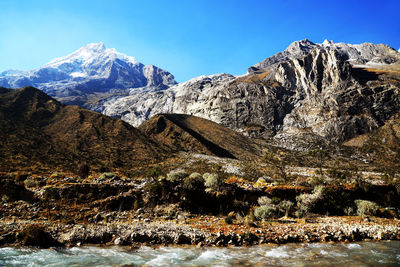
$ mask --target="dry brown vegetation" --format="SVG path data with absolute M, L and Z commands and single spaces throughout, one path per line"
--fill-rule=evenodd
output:
M 143 123 L 138 129 L 144 133 L 166 150 L 174 152 L 183 151 L 200 153 L 217 156 L 230 158 L 245 159 L 257 158 L 260 154 L 260 150 L 257 144 L 250 139 L 227 128 L 208 120 L 193 116 L 181 114 L 160 114 Z
M 139 166 L 144 162 L 149 163 L 160 160 L 164 155 L 161 149 L 135 128 L 120 120 L 115 119 L 75 106 L 65 106 L 36 89 L 28 87 L 19 90 L 3 89 L 0 95 L 0 149 L 1 161 L 0 169 L 9 171 L 16 170 L 28 170 L 39 173 L 45 170 L 54 170 L 75 171 L 80 163 L 88 162 L 92 168 L 100 170 L 101 167 L 126 170 Z

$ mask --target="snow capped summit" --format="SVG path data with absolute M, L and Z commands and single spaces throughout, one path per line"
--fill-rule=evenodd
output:
M 46 66 L 57 66 L 57 65 L 66 61 L 85 60 L 87 60 L 106 51 L 106 47 L 105 47 L 104 43 L 90 43 L 67 56 L 63 57 L 57 58 L 49 62 Z
M 118 52 L 113 48 L 108 48 L 102 43 L 90 43 L 70 54 L 64 57 L 56 58 L 45 65 L 37 69 L 25 72 L 17 72 L 10 74 L 10 72 L 5 72 L 0 74 L 0 86 L 6 87 L 17 88 L 25 86 L 34 86 L 44 91 L 50 95 L 62 99 L 74 97 L 87 98 L 87 94 L 92 94 L 96 92 L 104 93 L 113 90 L 122 90 L 143 87 L 147 87 L 155 89 L 165 89 L 176 83 L 172 74 L 153 65 L 146 66 L 135 60 L 135 58 Z M 79 102 L 71 102 L 77 104 L 83 104 Z
M 99 63 L 115 61 L 117 59 L 125 62 L 129 64 L 136 65 L 141 64 L 136 61 L 134 57 L 128 56 L 124 54 L 117 52 L 114 48 L 108 49 L 105 47 L 104 43 L 91 43 L 64 57 L 57 58 L 51 61 L 43 67 L 58 68 L 66 72 L 70 72 L 72 77 L 99 76 L 104 76 L 102 72 L 93 72 L 93 71 Z

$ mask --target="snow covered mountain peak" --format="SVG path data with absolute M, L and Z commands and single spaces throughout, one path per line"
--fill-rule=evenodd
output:
M 106 48 L 103 42 L 99 42 L 101 43 L 90 43 L 81 48 L 82 49 L 90 50 L 94 52 L 102 52 L 106 50 Z
M 27 86 L 33 86 L 42 90 L 52 96 L 57 97 L 61 100 L 68 98 L 65 102 L 84 105 L 80 102 L 76 101 L 70 101 L 71 97 L 75 96 L 86 99 L 88 95 L 96 92 L 105 93 L 111 90 L 117 90 L 122 91 L 126 89 L 143 88 L 156 89 L 165 89 L 176 83 L 172 74 L 153 65 L 146 66 L 135 60 L 135 58 L 116 51 L 114 48 L 108 48 L 102 43 L 91 43 L 82 47 L 66 56 L 57 58 L 43 66 L 33 70 L 25 72 L 6 72 L 0 73 L 0 86 L 12 88 L 17 88 Z
M 44 66 L 49 67 L 54 67 L 56 68 L 64 64 L 70 64 L 72 63 L 88 65 L 94 62 L 105 61 L 110 60 L 114 60 L 117 58 L 132 64 L 138 64 L 134 57 L 128 56 L 124 54 L 118 52 L 113 48 L 106 48 L 105 44 L 101 42 L 99 43 L 90 43 L 84 46 L 72 53 L 64 57 L 57 58 L 51 61 Z

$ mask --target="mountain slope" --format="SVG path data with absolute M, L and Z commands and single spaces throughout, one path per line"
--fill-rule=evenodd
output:
M 66 106 L 33 87 L 27 87 L 16 90 L 0 88 L 0 148 L 1 152 L 0 169 L 4 171 L 16 168 L 20 169 L 43 170 L 52 169 L 74 171 L 81 162 L 88 162 L 94 170 L 105 166 L 113 168 L 126 170 L 139 165 L 156 161 L 166 154 L 162 150 L 139 131 L 123 121 L 110 118 L 101 114 L 75 106 Z
M 259 156 L 261 151 L 253 141 L 227 128 L 208 120 L 193 116 L 181 114 L 161 114 L 153 117 L 139 126 L 138 129 L 150 137 L 157 143 L 161 145 L 165 150 L 169 150 L 173 152 L 182 151 L 194 152 L 216 156 L 241 159 L 247 159 Z
M 381 167 L 391 167 L 395 166 L 397 169 L 400 165 L 400 118 L 387 121 L 383 126 L 375 130 L 365 134 L 356 137 L 344 142 L 344 145 L 352 147 L 357 147 L 363 152 L 368 154 L 374 163 Z
M 131 57 L 118 52 L 114 49 L 107 49 L 103 43 L 93 43 L 85 46 L 67 56 L 55 59 L 40 68 L 31 71 L 23 72 L 13 71 L 3 72 L 0 76 L 0 86 L 11 88 L 17 88 L 25 86 L 32 86 L 36 87 L 66 103 L 71 103 L 83 105 L 90 105 L 86 102 L 93 102 L 93 98 L 101 99 L 108 96 L 108 92 L 123 94 L 127 94 L 130 88 L 164 89 L 176 83 L 172 74 L 166 71 L 151 65 L 146 66 Z

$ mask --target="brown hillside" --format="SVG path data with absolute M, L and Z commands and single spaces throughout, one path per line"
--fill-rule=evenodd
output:
M 151 141 L 135 128 L 120 120 L 111 118 L 76 106 L 65 106 L 34 87 L 26 87 L 18 90 L 0 88 L 0 171 L 23 170 L 45 171 L 51 169 L 69 171 L 76 171 L 78 164 L 87 161 L 93 169 L 107 168 L 112 169 L 121 169 L 126 170 L 142 164 L 143 162 L 150 163 L 159 159 L 165 154 Z
M 154 141 L 160 144 L 163 148 L 174 151 L 186 151 L 202 153 L 215 156 L 241 159 L 248 158 L 252 158 L 260 155 L 260 151 L 255 143 L 246 137 L 234 131 L 208 120 L 193 116 L 181 114 L 158 114 L 141 125 L 137 128 L 142 131 L 147 135 L 153 138 Z
M 383 167 L 396 167 L 400 166 L 400 119 L 394 119 L 389 121 L 383 126 L 377 129 L 365 134 L 358 136 L 343 143 L 346 146 L 358 147 L 362 151 L 370 155 L 374 162 L 378 164 L 378 166 Z

